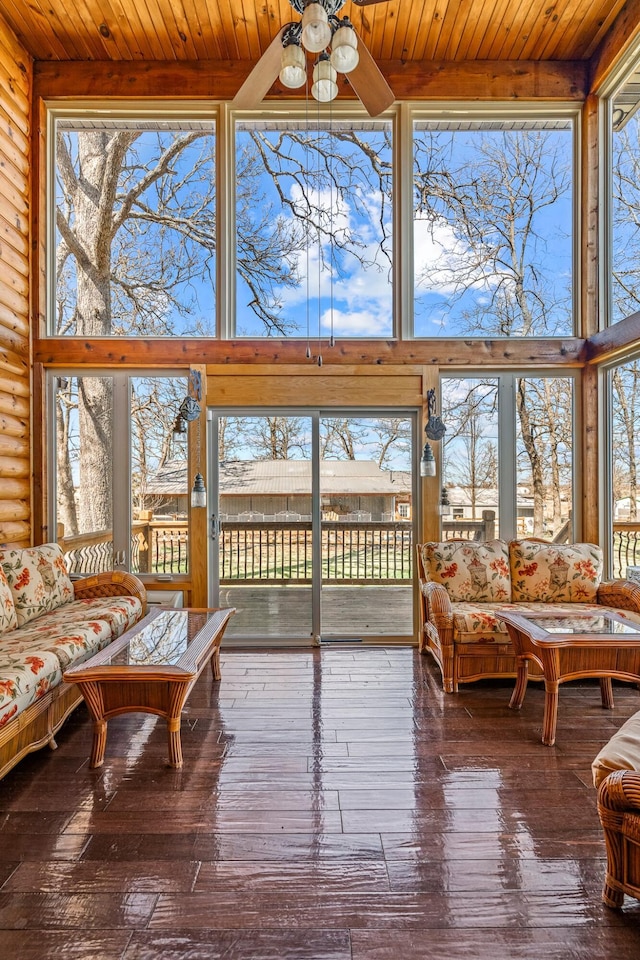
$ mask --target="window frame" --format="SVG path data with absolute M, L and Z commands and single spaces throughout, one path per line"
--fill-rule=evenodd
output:
M 405 249 L 410 249 L 410 272 L 406 292 L 406 325 L 403 330 L 404 338 L 426 343 L 447 340 L 457 341 L 490 339 L 500 342 L 511 338 L 479 335 L 472 337 L 463 335 L 439 338 L 416 336 L 415 331 L 415 261 L 413 245 L 413 168 L 415 123 L 420 121 L 449 122 L 477 121 L 494 122 L 498 120 L 569 120 L 572 126 L 572 177 L 571 194 L 572 216 L 571 271 L 572 289 L 571 294 L 572 332 L 552 336 L 540 335 L 513 338 L 519 341 L 552 340 L 557 341 L 570 336 L 579 336 L 578 325 L 582 283 L 580 264 L 580 200 L 582 193 L 581 160 L 581 146 L 582 113 L 580 106 L 569 102 L 515 105 L 511 102 L 482 103 L 472 104 L 463 101 L 453 102 L 445 104 L 435 104 L 429 107 L 414 105 L 409 116 L 410 128 L 403 131 L 403 140 L 405 163 L 404 175 L 407 179 L 406 165 L 411 164 L 407 182 L 411 185 L 410 195 L 405 198 L 405 220 L 401 241 Z
M 189 370 L 179 369 L 95 368 L 91 367 L 83 368 L 70 366 L 48 369 L 46 381 L 47 411 L 46 431 L 47 479 L 47 519 L 49 531 L 57 532 L 57 463 L 56 452 L 57 432 L 55 423 L 57 382 L 58 378 L 110 378 L 113 383 L 113 394 L 114 402 L 112 420 L 126 435 L 113 444 L 111 464 L 112 488 L 112 534 L 114 557 L 113 569 L 131 572 L 132 485 L 131 381 L 139 378 L 162 379 L 185 379 L 185 395 L 188 387 Z M 191 551 L 193 519 L 190 506 L 188 512 L 189 554 L 187 573 L 163 574 L 139 572 L 135 575 L 144 582 L 154 583 L 159 579 L 178 583 L 191 581 Z M 116 553 L 125 557 L 122 562 L 115 562 Z M 190 449 L 188 444 L 186 463 L 190 463 Z
M 401 339 L 402 301 L 399 294 L 402 284 L 399 250 L 401 224 L 398 152 L 401 133 L 399 107 L 392 107 L 379 116 L 372 119 L 361 104 L 334 102 L 323 108 L 316 102 L 311 106 L 298 101 L 281 101 L 276 105 L 247 110 L 229 108 L 225 113 L 225 123 L 226 163 L 224 168 L 220 154 L 218 166 L 228 178 L 222 194 L 226 199 L 227 230 L 224 239 L 219 237 L 220 243 L 226 243 L 225 263 L 228 271 L 224 282 L 226 286 L 226 311 L 219 314 L 225 318 L 223 339 L 245 341 L 253 340 L 268 343 L 271 338 L 267 335 L 248 337 L 236 336 L 237 311 L 236 218 L 236 130 L 238 122 L 266 121 L 283 122 L 290 120 L 315 122 L 319 119 L 330 122 L 335 121 L 362 120 L 381 124 L 390 122 L 392 141 L 392 251 L 391 284 L 392 322 L 390 334 L 363 338 L 339 338 L 355 343 L 363 339 L 385 341 Z M 307 338 L 304 334 L 286 337 L 286 342 L 305 342 Z M 318 341 L 317 333 L 309 339 Z
M 216 171 L 216 290 L 211 307 L 217 335 L 205 339 L 219 339 L 219 289 L 221 277 L 218 253 L 218 238 L 220 234 L 218 210 L 220 199 L 220 178 L 219 163 L 220 159 L 219 134 L 221 125 L 218 106 L 207 101 L 191 101 L 177 102 L 169 99 L 160 101 L 142 102 L 137 106 L 128 101 L 105 102 L 104 100 L 87 99 L 79 101 L 72 100 L 67 102 L 45 101 L 46 117 L 46 195 L 44 207 L 46 248 L 48 252 L 45 261 L 45 318 L 41 334 L 43 338 L 65 342 L 87 339 L 79 335 L 67 335 L 54 333 L 57 275 L 55 263 L 56 235 L 56 143 L 57 124 L 60 120 L 78 119 L 87 120 L 132 121 L 140 119 L 174 122 L 187 122 L 191 120 L 208 121 L 212 122 L 215 141 Z M 180 339 L 180 333 L 175 335 L 153 338 L 166 342 L 173 342 Z M 118 335 L 91 338 L 115 342 L 124 339 Z M 195 340 L 200 338 L 188 337 Z
M 236 110 L 229 102 L 153 100 L 132 105 L 131 101 L 89 99 L 47 102 L 47 161 L 46 240 L 48 249 L 45 304 L 46 328 L 42 337 L 67 341 L 75 337 L 51 333 L 51 323 L 55 315 L 56 281 L 52 260 L 55 248 L 55 127 L 58 119 L 74 117 L 120 119 L 143 118 L 169 120 L 207 119 L 214 124 L 216 144 L 216 290 L 212 309 L 215 313 L 215 336 L 193 340 L 234 340 L 236 317 L 235 207 L 235 130 L 237 120 L 304 119 L 307 108 L 299 101 L 283 101 L 254 110 Z M 452 121 L 470 120 L 549 119 L 568 119 L 573 126 L 572 243 L 572 295 L 573 337 L 578 336 L 577 323 L 581 291 L 579 246 L 581 115 L 580 105 L 573 103 L 516 104 L 502 101 L 474 103 L 455 101 L 430 105 L 413 101 L 404 101 L 375 119 L 392 123 L 392 210 L 393 233 L 392 298 L 392 336 L 341 339 L 355 344 L 362 339 L 385 341 L 408 340 L 435 344 L 449 338 L 454 341 L 483 340 L 484 336 L 443 338 L 414 336 L 413 147 L 414 123 L 421 120 Z M 362 106 L 351 103 L 336 103 L 318 113 L 314 103 L 314 119 L 319 115 L 326 119 L 370 119 Z M 562 335 L 555 337 L 538 336 L 517 338 L 521 340 L 562 340 Z M 268 336 L 257 338 L 240 338 L 268 343 Z M 161 337 L 163 342 L 171 342 L 179 337 Z M 290 337 L 291 342 L 304 341 L 305 337 Z M 118 340 L 117 336 L 97 339 Z
M 443 380 L 474 380 L 480 377 L 497 380 L 498 406 L 497 416 L 498 436 L 498 526 L 496 535 L 500 540 L 518 539 L 517 484 L 518 477 L 517 457 L 516 381 L 520 379 L 568 379 L 573 381 L 572 399 L 573 407 L 571 420 L 572 430 L 571 482 L 572 490 L 572 505 L 569 537 L 573 542 L 582 525 L 581 505 L 582 499 L 582 473 L 578 468 L 579 452 L 578 441 L 581 436 L 580 410 L 581 382 L 581 371 L 576 368 L 557 370 L 547 368 L 537 369 L 507 370 L 494 368 L 466 370 L 440 368 L 440 391 Z

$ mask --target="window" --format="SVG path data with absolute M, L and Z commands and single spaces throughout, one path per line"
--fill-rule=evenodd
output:
M 443 447 L 443 485 L 453 509 L 451 522 L 443 515 L 443 538 L 465 537 L 484 540 L 498 537 L 499 511 L 499 486 L 498 463 L 499 452 L 498 393 L 499 380 L 494 377 L 482 378 L 446 378 L 441 381 L 443 420 L 447 427 Z
M 564 542 L 570 541 L 571 520 L 573 505 L 572 453 L 573 445 L 573 379 L 560 377 L 521 377 L 516 379 L 516 473 L 517 495 L 517 536 L 534 536 Z
M 392 123 L 368 120 L 281 120 L 239 121 L 236 126 L 236 336 L 320 337 L 389 337 L 393 334 L 392 266 Z
M 417 120 L 414 124 L 413 184 L 414 280 L 414 337 L 454 337 L 567 336 L 573 333 L 572 286 L 573 236 L 573 121 L 569 119 Z
M 55 254 L 55 294 L 50 316 L 50 334 L 86 337 L 121 336 L 212 336 L 215 332 L 216 213 L 215 208 L 215 127 L 211 120 L 111 119 L 87 116 L 54 118 L 55 169 L 54 226 Z
M 640 434 L 637 429 L 640 418 L 640 358 L 635 358 L 608 371 L 609 415 L 609 442 L 610 466 L 609 485 L 613 507 L 610 535 L 611 573 L 614 577 L 624 577 L 629 566 L 640 566 L 640 492 L 639 479 L 640 451 Z
M 639 97 L 638 86 L 640 75 L 636 71 L 612 101 L 612 176 L 611 219 L 612 241 L 611 290 L 611 322 L 614 323 L 640 310 L 640 125 L 637 109 Z
M 187 391 L 186 377 L 132 376 L 119 372 L 112 375 L 52 376 L 51 394 L 55 420 L 51 449 L 55 454 L 55 468 L 51 471 L 53 515 L 50 520 L 74 573 L 91 573 L 120 567 L 137 573 L 170 574 L 187 573 L 189 520 L 188 505 L 187 449 L 185 439 L 174 437 L 173 426 L 180 403 Z
M 447 427 L 443 449 L 443 479 L 453 511 L 452 520 L 443 519 L 443 536 L 482 539 L 523 537 L 534 536 L 566 543 L 573 538 L 573 436 L 574 428 L 573 377 L 518 376 L 508 372 L 481 378 L 444 378 L 441 382 L 443 419 Z

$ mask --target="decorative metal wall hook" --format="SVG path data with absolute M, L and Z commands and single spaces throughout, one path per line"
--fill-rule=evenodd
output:
M 427 405 L 428 419 L 425 428 L 425 434 L 428 439 L 434 441 L 438 441 L 442 440 L 446 432 L 446 426 L 440 417 L 435 415 L 436 405 L 436 392 L 434 388 L 427 391 Z

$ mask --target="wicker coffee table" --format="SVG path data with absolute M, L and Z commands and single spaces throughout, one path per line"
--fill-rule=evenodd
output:
M 542 742 L 550 746 L 555 743 L 559 684 L 569 680 L 593 677 L 600 679 L 602 706 L 611 709 L 613 705 L 612 678 L 640 683 L 640 624 L 606 608 L 601 613 L 584 611 L 557 613 L 514 612 L 500 610 L 498 614 L 506 625 L 518 659 L 517 681 L 509 705 L 512 709 L 519 709 L 523 702 L 528 682 L 528 661 L 534 661 L 542 669 L 545 688 L 545 699 Z
M 229 619 L 235 612 L 234 608 L 213 610 L 156 608 L 133 628 L 89 659 L 65 672 L 64 681 L 78 685 L 94 721 L 94 736 L 90 762 L 92 768 L 101 766 L 104 760 L 107 734 L 107 721 L 120 713 L 145 712 L 163 716 L 167 722 L 169 757 L 169 766 L 180 768 L 183 762 L 180 733 L 181 713 L 190 691 L 206 665 L 210 662 L 214 679 L 220 680 L 219 652 L 221 641 Z

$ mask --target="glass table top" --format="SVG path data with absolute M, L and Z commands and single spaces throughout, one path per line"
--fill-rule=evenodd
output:
M 128 643 L 122 648 L 114 650 L 113 656 L 104 660 L 104 664 L 121 665 L 145 665 L 149 666 L 176 665 L 187 650 L 187 648 L 210 618 L 214 616 L 214 612 L 172 608 L 159 611 L 155 617 L 138 632 L 132 635 Z
M 601 636 L 627 636 L 640 638 L 640 624 L 630 620 L 622 620 L 607 614 L 596 614 L 592 615 L 575 616 L 529 617 L 528 621 L 547 633 L 555 635 L 562 634 L 567 636 L 591 634 Z

